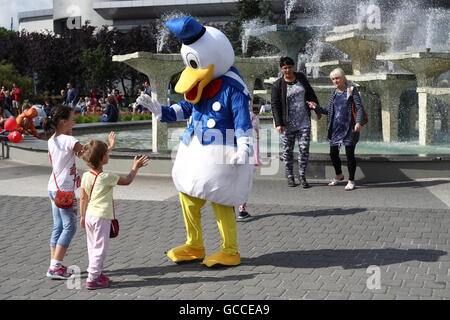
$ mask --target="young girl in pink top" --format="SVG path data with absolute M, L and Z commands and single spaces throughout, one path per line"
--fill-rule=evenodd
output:
M 103 166 L 107 164 L 109 160 L 109 152 L 108 147 L 103 141 L 93 140 L 84 146 L 84 151 L 82 157 L 92 170 L 84 173 L 82 178 L 81 187 L 80 205 L 81 209 L 81 218 L 80 223 L 81 227 L 86 229 L 89 259 L 88 276 L 86 283 L 86 288 L 91 290 L 108 287 L 110 283 L 110 279 L 102 273 L 103 265 L 108 251 L 110 234 L 111 222 L 115 217 L 113 198 L 113 188 L 117 185 L 128 185 L 134 180 L 139 168 L 146 166 L 149 160 L 147 156 L 143 156 L 139 158 L 135 157 L 131 171 L 126 177 L 122 177 L 116 174 L 103 171 Z

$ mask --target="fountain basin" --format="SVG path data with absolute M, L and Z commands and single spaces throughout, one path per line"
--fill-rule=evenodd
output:
M 285 25 L 271 25 L 256 29 L 250 29 L 245 31 L 246 36 L 252 36 L 276 47 L 280 50 L 280 56 L 288 56 L 295 60 L 297 57 L 300 51 L 312 37 L 316 33 L 320 31 L 332 29 L 328 26 L 321 26 L 317 25 L 309 26 Z
M 391 61 L 406 70 L 415 74 L 417 78 L 417 83 L 418 87 L 432 87 L 436 86 L 438 77 L 443 73 L 450 70 L 450 52 L 432 52 L 423 51 L 419 52 L 410 52 L 388 53 L 378 54 L 375 59 L 382 61 Z
M 359 30 L 358 25 L 352 24 L 354 25 L 339 26 L 334 28 L 325 39 L 325 41 L 333 45 L 340 50 L 350 56 L 352 63 L 353 74 L 357 75 L 366 73 L 375 72 L 379 65 L 375 58 L 377 54 L 386 50 L 387 46 L 386 38 L 382 30 Z
M 381 118 L 382 136 L 384 142 L 395 142 L 399 140 L 398 132 L 400 96 L 405 89 L 415 86 L 415 76 L 411 74 L 401 73 L 371 73 L 373 74 L 355 75 L 351 75 L 347 76 L 348 79 L 357 83 L 366 88 L 369 88 L 378 93 L 381 101 Z M 369 120 L 368 128 L 369 134 L 374 134 L 377 132 L 379 123 Z M 376 110 L 371 110 L 366 107 L 369 118 L 376 119 Z
M 329 75 L 333 70 L 337 68 L 341 68 L 344 70 L 345 74 L 351 74 L 352 72 L 352 62 L 350 61 L 338 60 L 331 60 L 333 61 L 313 62 L 309 62 L 304 65 L 308 68 L 319 68 L 321 72 L 327 75 Z
M 449 154 L 362 154 L 358 152 L 366 147 L 377 148 L 378 143 L 369 143 L 365 145 L 358 143 L 357 154 L 358 167 L 356 173 L 357 181 L 370 182 L 408 181 L 416 179 L 429 178 L 445 178 L 450 177 L 450 149 L 447 145 L 439 148 L 446 149 Z M 143 154 L 149 155 L 151 159 L 150 165 L 142 168 L 139 174 L 157 176 L 171 176 L 171 173 L 175 152 L 153 153 L 147 149 L 118 148 L 112 151 L 109 162 L 107 166 L 109 171 L 127 174 L 132 160 L 136 155 Z M 20 144 L 7 144 L 7 151 L 10 160 L 18 161 L 51 168 L 48 158 L 47 141 L 38 140 L 33 137 L 26 137 Z M 264 165 L 258 168 L 255 174 L 255 179 L 284 180 L 284 165 L 280 159 L 282 153 L 277 151 L 262 156 Z M 328 179 L 334 175 L 334 169 L 331 164 L 328 153 L 311 153 L 308 164 L 307 177 L 311 179 Z M 328 150 L 328 143 L 312 144 L 312 149 L 318 149 Z M 77 159 L 77 169 L 82 170 L 89 170 L 83 160 Z M 344 156 L 343 163 L 343 173 L 347 175 Z M 107 133 L 102 133 L 102 140 L 106 139 Z M 401 144 L 395 144 L 394 148 L 401 148 Z M 298 162 L 294 161 L 295 167 Z
M 447 103 L 448 104 L 450 104 L 450 88 L 438 88 L 422 87 L 418 87 L 417 90 L 418 93 L 426 93 L 435 96 L 439 99 Z

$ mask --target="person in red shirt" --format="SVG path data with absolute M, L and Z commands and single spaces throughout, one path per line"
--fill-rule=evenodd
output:
M 4 86 L 2 86 L 0 92 L 0 105 L 3 106 L 5 101 L 5 92 L 6 90 Z
M 122 97 L 119 92 L 119 90 L 115 90 L 115 96 L 118 106 L 118 107 L 122 107 L 123 106 L 123 102 Z
M 15 83 L 13 83 L 13 86 L 11 90 L 12 102 L 13 113 L 16 112 L 18 113 L 16 114 L 20 114 L 22 110 L 20 109 L 21 93 L 21 89 L 17 87 Z

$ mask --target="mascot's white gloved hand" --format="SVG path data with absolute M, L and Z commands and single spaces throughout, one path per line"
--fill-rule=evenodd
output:
M 251 141 L 252 138 L 248 137 L 242 137 L 237 139 L 237 151 L 234 155 L 230 160 L 230 164 L 237 165 L 248 164 L 249 162 L 250 149 Z
M 153 98 L 146 94 L 142 93 L 141 94 L 137 99 L 136 102 L 146 108 L 151 112 L 154 114 L 157 119 L 161 118 L 162 110 L 161 111 L 161 106 L 157 99 Z

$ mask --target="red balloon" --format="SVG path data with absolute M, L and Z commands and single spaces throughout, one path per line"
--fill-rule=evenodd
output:
M 5 122 L 4 129 L 7 131 L 12 131 L 16 129 L 17 125 L 16 119 L 14 118 L 10 118 Z
M 14 143 L 18 143 L 22 141 L 23 137 L 21 133 L 17 131 L 13 131 L 8 134 L 8 139 L 12 142 Z

